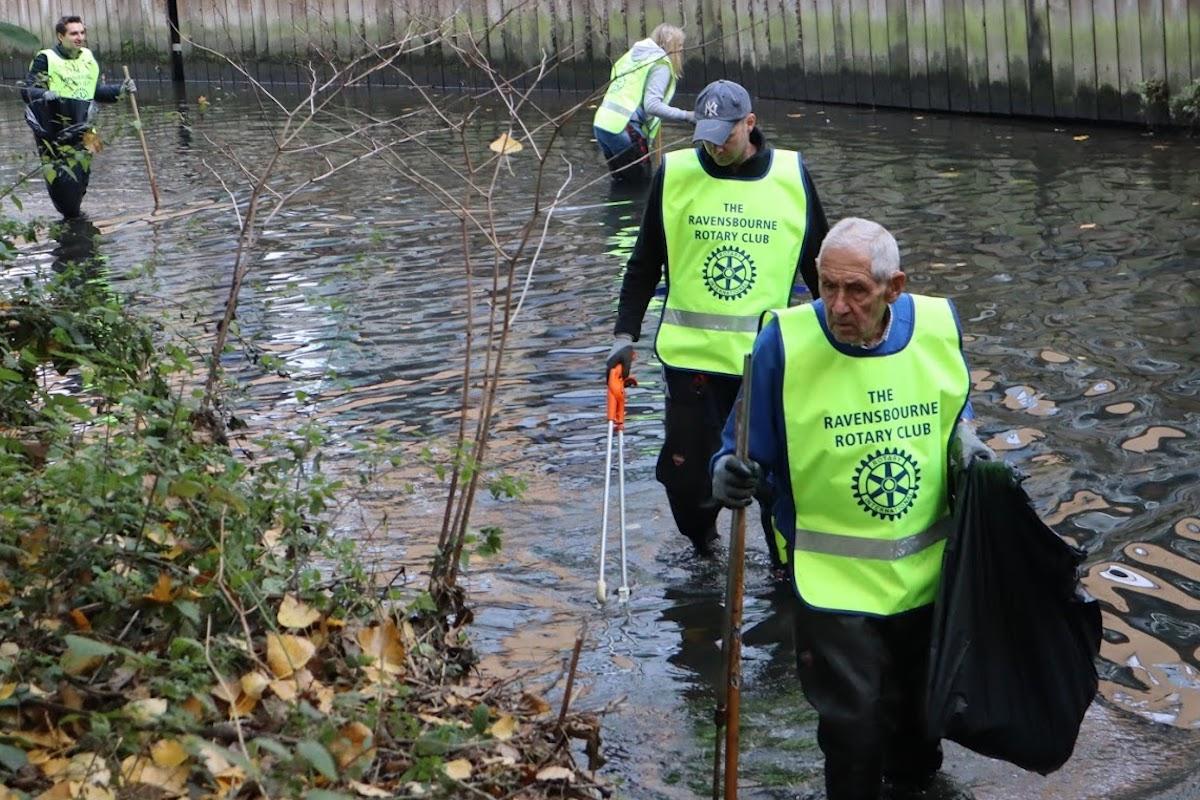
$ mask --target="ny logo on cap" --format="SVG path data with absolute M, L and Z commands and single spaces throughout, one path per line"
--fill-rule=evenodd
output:
M 709 100 L 705 106 L 705 116 L 710 117 L 715 117 L 718 113 L 718 100 Z

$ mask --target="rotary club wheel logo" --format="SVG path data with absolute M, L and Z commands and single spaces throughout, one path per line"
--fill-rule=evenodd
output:
M 920 482 L 920 469 L 916 462 L 909 454 L 898 448 L 885 448 L 874 453 L 860 462 L 853 479 L 854 496 L 860 506 L 876 518 L 893 520 L 901 517 L 909 511 L 916 498 Z
M 711 294 L 720 299 L 727 300 L 736 300 L 748 293 L 753 286 L 756 276 L 756 268 L 753 260 L 748 253 L 740 248 L 725 246 L 711 252 L 704 263 L 703 278 L 705 285 Z

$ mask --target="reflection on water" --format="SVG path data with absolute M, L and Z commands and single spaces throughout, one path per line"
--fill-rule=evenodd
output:
M 761 119 L 774 142 L 803 150 L 830 218 L 853 214 L 876 218 L 896 232 L 913 290 L 954 297 L 963 323 L 975 405 L 987 443 L 1030 475 L 1025 485 L 1048 521 L 1091 553 L 1085 584 L 1105 605 L 1102 694 L 1111 705 L 1162 725 L 1142 728 L 1111 708 L 1093 709 L 1076 762 L 1040 784 L 955 753 L 947 764 L 974 783 L 979 798 L 1013 797 L 1017 791 L 1048 798 L 1132 797 L 1163 777 L 1190 768 L 1184 729 L 1200 728 L 1200 627 L 1194 621 L 1200 596 L 1200 352 L 1195 343 L 1200 303 L 1200 142 L 1121 129 L 1065 129 L 1039 124 L 762 103 Z M 609 344 L 621 270 L 642 216 L 641 194 L 610 193 L 603 181 L 556 214 L 516 330 L 496 428 L 495 459 L 529 479 L 529 497 L 517 504 L 482 498 L 475 522 L 505 528 L 505 552 L 467 571 L 479 607 L 476 633 L 490 668 L 555 677 L 583 617 L 593 621 L 577 702 L 599 707 L 626 698 L 607 724 L 608 772 L 632 798 L 685 798 L 706 791 L 713 686 L 719 669 L 721 568 L 690 557 L 673 527 L 652 473 L 660 436 L 661 387 L 650 345 L 659 300 L 648 313 L 628 422 L 631 604 L 597 611 L 593 605 L 604 428 L 600 364 Z M 241 415 L 259 426 L 288 425 L 296 412 L 328 419 L 345 442 L 387 430 L 415 450 L 441 447 L 455 428 L 465 310 L 487 319 L 491 264 L 476 264 L 477 292 L 466 297 L 457 221 L 391 175 L 366 169 L 305 193 L 266 230 L 240 311 L 241 330 L 261 353 L 280 359 L 290 378 L 231 359 L 247 387 Z M 147 99 L 145 117 L 167 210 L 186 209 L 168 224 L 145 225 L 132 218 L 149 207 L 136 145 L 122 139 L 98 157 L 87 205 L 93 218 L 107 218 L 102 251 L 120 276 L 135 264 L 152 263 L 153 302 L 212 315 L 222 300 L 233 253 L 233 215 L 205 163 L 214 145 L 180 125 L 177 108 L 209 136 L 251 141 L 263 131 L 250 103 L 226 96 L 198 118 L 184 98 Z M 746 608 L 744 719 L 746 797 L 788 797 L 819 780 L 813 723 L 793 676 L 787 607 L 769 592 L 759 538 L 752 534 Z M 426 516 L 440 514 L 439 493 L 416 463 L 401 468 L 379 491 L 394 530 L 363 545 L 387 575 L 428 555 Z M 0 104 L 0 150 L 14 158 L 28 150 L 19 107 L 11 98 Z M 495 195 L 498 209 L 528 208 L 527 150 Z M 568 132 L 564 153 L 588 180 L 603 170 L 583 126 Z M 48 200 L 33 192 L 30 207 L 48 214 Z M 522 219 L 516 212 L 497 223 L 511 231 Z M 0 179 L 16 173 L 20 164 L 5 160 Z M 500 131 L 480 130 L 479 151 Z

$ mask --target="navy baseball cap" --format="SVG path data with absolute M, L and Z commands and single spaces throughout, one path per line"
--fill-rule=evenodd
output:
M 717 80 L 706 86 L 697 97 L 695 108 L 695 129 L 692 142 L 706 141 L 716 145 L 724 144 L 737 123 L 751 113 L 751 99 L 746 89 L 736 82 L 725 80 Z

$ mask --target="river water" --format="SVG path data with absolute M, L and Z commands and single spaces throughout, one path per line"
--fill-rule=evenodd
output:
M 1043 517 L 1089 553 L 1086 587 L 1104 603 L 1102 696 L 1088 715 L 1074 760 L 1047 779 L 949 747 L 946 767 L 981 798 L 1148 798 L 1193 771 L 1200 726 L 1200 366 L 1200 142 L 1137 130 L 762 102 L 759 117 L 774 144 L 803 150 L 831 222 L 847 214 L 876 218 L 896 233 L 912 290 L 953 297 L 963 322 L 976 412 L 988 443 L 1030 475 L 1025 485 Z M 598 608 L 594 601 L 604 449 L 602 374 L 622 268 L 640 221 L 642 196 L 610 192 L 585 125 L 567 127 L 559 144 L 576 187 L 600 177 L 556 210 L 512 338 L 490 463 L 528 482 L 523 500 L 481 498 L 472 524 L 504 528 L 502 553 L 472 562 L 464 577 L 476 607 L 475 639 L 490 672 L 525 675 L 532 688 L 553 686 L 581 623 L 588 625 L 575 708 L 613 707 L 604 730 L 607 775 L 629 799 L 705 796 L 711 759 L 713 689 L 719 672 L 723 564 L 695 559 L 674 529 L 652 469 L 661 438 L 661 387 L 649 342 L 659 304 L 648 313 L 626 435 L 631 602 Z M 305 190 L 267 225 L 240 308 L 240 332 L 268 362 L 229 358 L 242 386 L 236 411 L 254 430 L 289 429 L 310 418 L 332 426 L 328 470 L 353 470 L 352 443 L 394 436 L 409 460 L 371 482 L 372 491 L 338 522 L 384 577 L 405 568 L 414 587 L 442 518 L 437 480 L 419 453 L 442 459 L 456 425 L 466 309 L 487 315 L 491 265 L 476 262 L 476 294 L 468 304 L 457 220 L 392 169 L 372 163 Z M 234 216 L 210 164 L 223 174 L 218 148 L 230 143 L 252 164 L 261 164 L 270 149 L 257 104 L 244 94 L 192 86 L 190 102 L 147 88 L 141 104 L 166 210 L 187 212 L 151 226 L 132 218 L 150 209 L 138 146 L 119 110 L 105 109 L 109 148 L 98 157 L 86 206 L 103 231 L 98 246 L 115 278 L 176 327 L 189 325 L 194 313 L 216 318 L 232 260 Z M 769 591 L 763 545 L 752 526 L 745 604 L 742 797 L 799 798 L 821 783 L 814 721 L 793 674 L 788 603 Z M 495 195 L 498 229 L 510 236 L 529 205 L 531 152 L 527 149 L 502 163 Z M 30 142 L 15 96 L 0 97 L 0 180 L 26 167 Z M 431 155 L 452 142 L 435 136 L 427 149 L 403 149 L 404 162 L 444 188 L 460 185 Z M 423 114 L 419 97 L 376 92 L 351 101 L 374 112 Z M 24 268 L 47 264 L 57 255 L 54 241 L 27 249 Z M 501 127 L 482 123 L 468 142 L 479 158 Z M 23 193 L 27 215 L 53 212 L 39 186 Z M 285 177 L 311 173 L 315 161 L 295 159 L 282 167 Z M 554 187 L 567 176 L 566 162 L 553 160 L 548 175 Z M 621 582 L 615 558 L 607 576 L 610 595 Z M 553 108 L 569 101 L 546 95 L 537 101 Z M 195 100 L 203 92 L 211 103 L 201 116 Z

